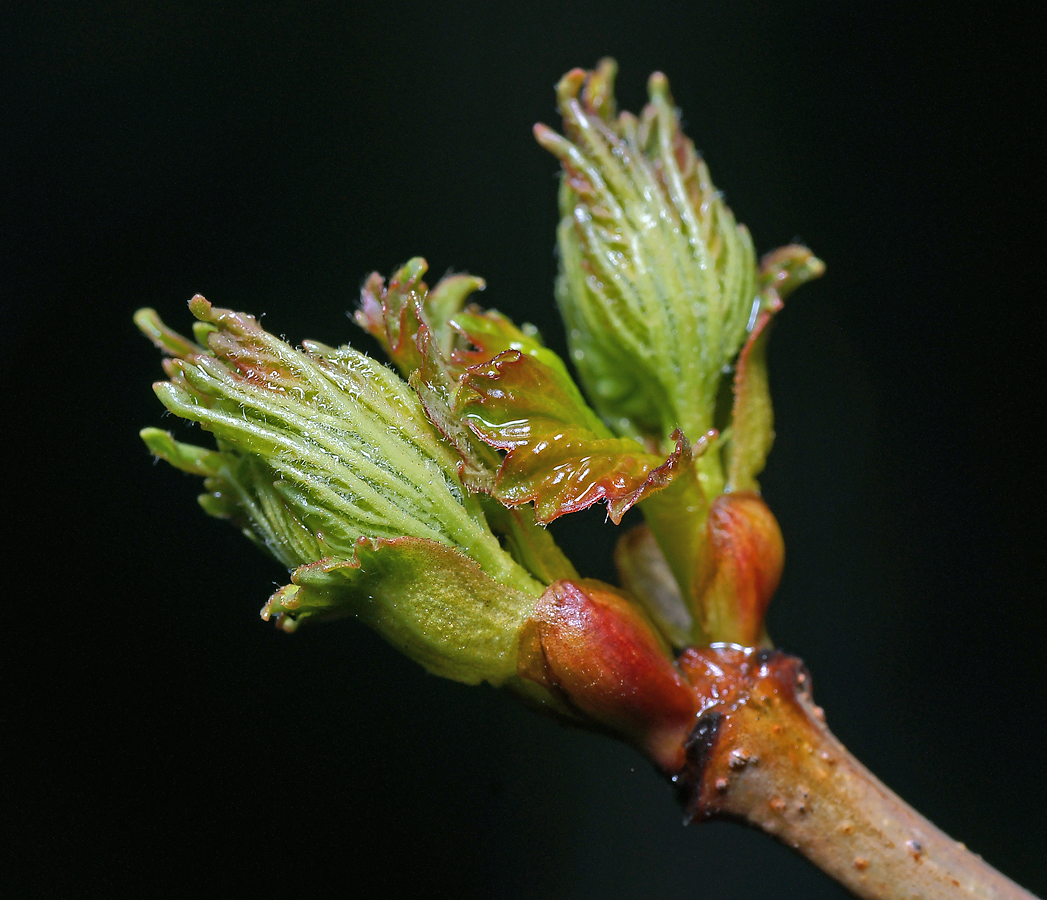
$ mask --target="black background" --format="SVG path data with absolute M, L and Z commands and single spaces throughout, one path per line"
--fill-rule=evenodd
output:
M 769 618 L 776 642 L 806 659 L 833 729 L 863 761 L 937 823 L 1034 891 L 1047 893 L 1047 823 L 1043 472 L 1044 351 L 1041 37 L 1021 15 L 951 5 L 750 3 L 406 5 L 392 1 L 361 8 L 331 4 L 9 4 L 4 15 L 4 264 L 3 443 L 8 497 L 2 872 L 10 896 L 101 895 L 125 886 L 156 893 L 238 888 L 461 897 L 840 897 L 841 889 L 767 838 L 726 823 L 683 828 L 670 791 L 633 751 L 541 719 L 498 692 L 437 680 L 350 623 L 279 635 L 255 614 L 284 572 L 197 508 L 195 480 L 152 462 L 135 434 L 145 424 L 175 425 L 151 395 L 159 357 L 130 325 L 133 309 L 150 304 L 181 328 L 191 294 L 260 315 L 275 333 L 371 347 L 346 318 L 364 275 L 425 254 L 436 278 L 451 267 L 487 277 L 486 304 L 537 324 L 555 349 L 564 345 L 551 297 L 556 166 L 529 135 L 534 120 L 556 125 L 552 86 L 565 69 L 617 56 L 621 106 L 637 109 L 649 71 L 664 69 L 716 180 L 762 252 L 799 237 L 828 262 L 828 275 L 791 298 L 771 342 L 778 439 L 763 485 L 789 546 L 786 576 Z M 613 528 L 595 511 L 556 529 L 586 575 L 608 577 Z

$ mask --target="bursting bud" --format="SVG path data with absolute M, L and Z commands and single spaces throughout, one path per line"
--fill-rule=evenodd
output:
M 684 761 L 684 743 L 694 726 L 699 704 L 693 691 L 677 669 L 668 647 L 645 614 L 632 601 L 600 581 L 555 581 L 541 597 L 523 633 L 519 661 L 520 678 L 544 688 L 591 724 L 599 725 L 635 745 L 666 772 L 678 772 Z
M 721 377 L 740 349 L 761 302 L 757 294 L 755 254 L 751 237 L 723 202 L 692 142 L 683 135 L 665 76 L 656 72 L 648 82 L 650 102 L 638 116 L 616 113 L 613 91 L 616 64 L 606 59 L 592 73 L 572 69 L 556 87 L 565 135 L 539 124 L 535 137 L 562 163 L 558 241 L 561 263 L 556 296 L 567 327 L 572 359 L 595 407 L 614 431 L 666 447 L 678 427 L 693 441 L 718 425 L 714 416 Z
M 677 647 L 726 641 L 750 644 L 765 640 L 763 614 L 780 577 L 783 553 L 778 525 L 759 497 L 758 480 L 775 436 L 765 356 L 770 324 L 789 292 L 824 271 L 824 265 L 804 246 L 783 247 L 757 261 L 750 234 L 725 204 L 693 142 L 684 135 L 665 75 L 655 72 L 648 81 L 649 102 L 638 116 L 617 111 L 614 95 L 615 62 L 605 59 L 593 71 L 571 70 L 556 87 L 564 134 L 538 124 L 536 139 L 561 162 L 558 301 L 567 328 L 571 356 L 590 401 L 609 429 L 664 454 L 681 436 L 699 449 L 674 470 L 674 478 L 639 497 L 649 530 L 622 540 L 616 557 L 623 579 Z
M 550 565 L 550 549 L 531 532 L 546 536 L 538 525 L 519 518 L 506 530 L 506 509 L 465 488 L 462 456 L 432 424 L 417 393 L 392 370 L 347 347 L 333 348 L 309 341 L 298 350 L 263 330 L 253 317 L 216 308 L 199 296 L 189 306 L 198 321 L 193 342 L 169 329 L 151 309 L 138 312 L 135 322 L 168 356 L 164 365 L 169 378 L 154 388 L 169 411 L 214 433 L 218 447 L 212 450 L 180 442 L 167 432 L 146 428 L 141 434 L 153 454 L 205 480 L 201 504 L 213 516 L 230 519 L 292 572 L 290 583 L 273 593 L 261 612 L 289 632 L 305 621 L 349 617 L 360 619 L 433 673 L 468 683 L 506 684 L 531 702 L 588 727 L 608 730 L 632 742 L 670 772 L 682 766 L 683 743 L 692 726 L 697 700 L 676 668 L 670 650 L 641 609 L 623 595 L 598 582 L 574 581 L 570 564 Z M 391 355 L 409 370 L 414 346 L 433 352 L 425 333 L 413 346 L 409 320 L 385 295 L 386 315 L 408 325 L 390 344 Z M 518 564 L 490 530 L 488 516 L 503 529 L 503 539 L 525 562 Z M 426 314 L 426 288 L 415 278 L 416 312 Z M 570 573 L 546 586 L 551 568 Z
M 198 320 L 194 342 L 168 329 L 152 310 L 139 310 L 135 322 L 168 356 L 164 363 L 168 379 L 153 386 L 167 410 L 215 434 L 216 450 L 184 444 L 156 428 L 141 433 L 153 454 L 206 480 L 200 503 L 209 514 L 231 520 L 292 572 L 291 583 L 276 592 L 262 610 L 288 632 L 308 618 L 358 617 L 432 672 L 469 683 L 486 680 L 498 685 L 516 673 L 519 633 L 544 587 L 506 553 L 490 530 L 478 498 L 465 490 L 459 475 L 459 458 L 430 424 L 415 393 L 395 372 L 348 347 L 333 348 L 311 341 L 298 350 L 263 330 L 252 316 L 216 308 L 197 295 L 189 307 Z

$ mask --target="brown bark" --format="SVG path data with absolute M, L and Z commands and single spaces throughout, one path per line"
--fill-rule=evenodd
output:
M 687 745 L 687 764 L 673 778 L 690 819 L 727 818 L 742 821 L 777 837 L 862 898 L 892 898 L 1032 900 L 1036 899 L 922 817 L 864 768 L 826 728 L 822 712 L 811 699 L 810 677 L 800 660 L 780 652 L 723 645 L 684 651 L 677 664 L 694 686 L 702 710 Z

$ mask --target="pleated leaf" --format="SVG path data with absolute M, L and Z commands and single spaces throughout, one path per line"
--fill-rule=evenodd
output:
M 706 166 L 682 132 L 665 77 L 657 72 L 649 81 L 650 102 L 638 118 L 627 114 L 616 115 L 613 97 L 614 63 L 605 60 L 595 71 L 572 70 L 556 88 L 565 136 L 539 124 L 535 130 L 538 141 L 559 159 L 563 168 L 558 236 L 561 263 L 556 295 L 566 322 L 573 361 L 596 409 L 616 433 L 666 443 L 677 427 L 692 435 L 704 434 L 713 427 L 719 381 L 743 343 L 756 299 L 754 250 L 748 231 L 737 223 L 710 180 Z

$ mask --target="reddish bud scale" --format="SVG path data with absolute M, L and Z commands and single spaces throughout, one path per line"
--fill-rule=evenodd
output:
M 532 619 L 523 628 L 518 673 L 561 697 L 586 717 L 633 743 L 667 773 L 678 772 L 685 760 L 684 744 L 694 725 L 699 703 L 687 680 L 677 670 L 670 653 L 643 612 L 622 595 L 598 581 L 558 581 L 551 584 L 536 605 Z
M 711 506 L 707 523 L 710 564 L 700 591 L 700 606 L 705 630 L 714 640 L 752 646 L 762 643 L 764 617 L 771 598 L 779 584 L 784 563 L 784 542 L 776 519 L 762 499 L 754 493 L 736 492 L 719 496 Z

